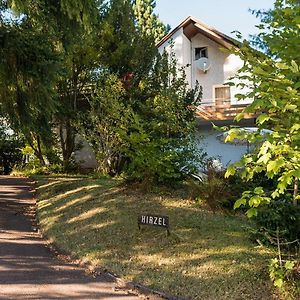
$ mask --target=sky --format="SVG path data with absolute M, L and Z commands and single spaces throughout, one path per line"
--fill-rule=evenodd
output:
M 273 7 L 274 0 L 205 0 L 207 1 L 199 0 L 156 0 L 156 7 L 155 11 L 159 16 L 162 21 L 166 24 L 170 24 L 172 29 L 178 25 L 187 17 L 191 15 L 209 25 L 230 36 L 235 37 L 231 32 L 236 30 L 241 32 L 244 38 L 248 38 L 251 35 L 258 33 L 258 29 L 254 26 L 259 24 L 259 20 L 249 12 L 249 9 L 269 9 Z

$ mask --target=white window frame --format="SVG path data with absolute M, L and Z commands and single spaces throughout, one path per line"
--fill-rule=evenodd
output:
M 216 88 L 221 88 L 225 87 L 229 88 L 230 92 L 230 98 L 228 99 L 230 102 L 231 105 L 232 95 L 231 86 L 224 84 L 216 84 L 218 85 L 213 85 L 213 94 L 212 92 L 213 96 L 213 101 L 215 104 L 216 100 Z
M 198 47 L 194 47 L 193 60 L 196 61 L 197 60 L 196 57 L 196 49 L 198 48 L 202 48 L 202 49 L 206 48 L 207 59 L 209 55 L 208 54 L 208 46 L 196 46 Z

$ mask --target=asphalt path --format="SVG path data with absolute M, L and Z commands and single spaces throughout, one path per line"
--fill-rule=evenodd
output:
M 70 262 L 59 260 L 50 250 L 46 242 L 36 230 L 33 222 L 35 202 L 33 195 L 33 185 L 27 178 L 17 178 L 6 176 L 0 176 L 0 299 L 108 299 L 117 300 L 121 299 L 136 300 L 141 298 L 126 291 L 118 289 L 113 281 L 105 274 L 94 276 L 88 275 L 83 268 L 76 265 Z

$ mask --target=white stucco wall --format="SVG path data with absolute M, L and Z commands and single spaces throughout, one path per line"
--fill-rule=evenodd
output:
M 220 45 L 200 34 L 198 34 L 192 38 L 192 69 L 193 77 L 192 81 L 194 86 L 197 80 L 203 88 L 203 93 L 202 102 L 212 102 L 214 96 L 213 87 L 216 85 L 220 85 L 224 84 L 225 79 L 224 74 L 224 66 L 226 59 L 228 55 L 220 50 Z M 208 58 L 211 64 L 210 69 L 205 73 L 197 68 L 195 64 L 195 49 L 200 47 L 207 47 Z
M 202 103 L 208 102 L 209 103 L 214 102 L 214 87 L 226 84 L 229 80 L 234 82 L 234 80 L 230 80 L 243 65 L 243 61 L 236 55 L 225 52 L 222 50 L 222 46 L 203 35 L 199 33 L 190 40 L 185 36 L 182 28 L 180 28 L 173 34 L 172 38 L 163 43 L 159 48 L 160 54 L 166 49 L 170 54 L 171 48 L 170 44 L 173 43 L 173 51 L 178 61 L 178 67 L 188 66 L 186 69 L 187 81 L 190 87 L 195 87 L 196 82 L 197 80 L 203 89 L 203 94 Z M 210 69 L 205 73 L 196 68 L 195 61 L 195 48 L 199 48 L 202 47 L 207 47 L 208 51 L 208 58 L 211 64 Z M 237 100 L 234 95 L 245 92 L 236 86 L 230 87 L 231 93 L 231 104 L 238 104 L 251 103 L 251 99 L 240 101 Z
M 186 77 L 188 84 L 191 89 L 192 86 L 192 69 L 191 65 L 192 61 L 191 48 L 191 43 L 189 39 L 182 33 L 183 35 L 183 51 L 182 58 L 183 66 L 185 66 Z
M 171 50 L 175 55 L 177 60 L 177 64 L 178 68 L 180 68 L 184 67 L 185 69 L 187 82 L 190 88 L 192 86 L 191 63 L 191 43 L 189 39 L 184 35 L 183 30 L 181 27 L 180 29 L 173 34 L 172 38 L 168 40 L 164 43 L 158 48 L 160 54 L 161 52 L 161 55 L 165 49 L 167 53 L 171 53 Z
M 184 43 L 183 36 L 184 36 L 183 29 L 181 28 L 173 34 L 172 38 L 168 40 L 164 43 L 158 48 L 159 52 L 162 54 L 165 49 L 169 54 L 172 51 L 176 56 L 177 62 L 179 66 L 183 66 L 184 62 L 184 57 L 183 59 L 184 52 L 183 54 L 184 50 L 183 41 Z

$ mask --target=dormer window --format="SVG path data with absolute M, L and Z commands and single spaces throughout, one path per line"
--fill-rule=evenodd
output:
M 195 48 L 195 60 L 197 60 L 204 57 L 207 58 L 208 58 L 208 54 L 207 47 L 198 47 L 200 48 Z

